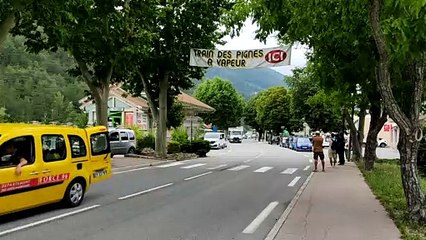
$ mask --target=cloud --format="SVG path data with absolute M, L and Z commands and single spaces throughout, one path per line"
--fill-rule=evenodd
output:
M 240 50 L 249 49 L 266 48 L 279 46 L 278 42 L 275 36 L 268 37 L 265 43 L 255 39 L 255 33 L 258 28 L 257 24 L 252 24 L 252 19 L 247 19 L 244 24 L 239 36 L 232 38 L 229 36 L 225 36 L 223 40 L 227 42 L 225 43 L 227 44 L 215 46 L 221 50 Z M 305 67 L 307 60 L 305 54 L 308 50 L 306 46 L 299 44 L 295 44 L 292 49 L 291 58 L 291 65 L 287 66 L 271 68 L 285 75 L 292 75 L 292 69 L 299 67 Z

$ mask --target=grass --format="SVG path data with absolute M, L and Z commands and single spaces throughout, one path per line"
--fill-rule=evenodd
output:
M 407 207 L 403 190 L 398 160 L 381 160 L 375 163 L 375 170 L 368 172 L 362 170 L 367 183 L 385 208 L 400 230 L 404 240 L 426 240 L 426 225 L 418 225 L 410 222 L 407 217 L 408 216 Z M 423 188 L 426 193 L 426 179 L 422 178 L 421 180 Z

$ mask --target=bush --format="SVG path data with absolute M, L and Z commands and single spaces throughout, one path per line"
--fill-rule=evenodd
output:
M 171 140 L 177 142 L 181 144 L 189 140 L 188 139 L 187 129 L 183 126 L 176 128 L 172 131 Z
M 208 141 L 202 140 L 193 140 L 191 144 L 191 151 L 196 154 L 200 157 L 206 157 L 206 155 L 210 150 L 210 144 Z
M 142 135 L 137 136 L 137 144 L 136 148 L 139 153 L 141 153 L 144 148 L 150 148 L 155 150 L 155 136 L 151 133 L 149 133 L 145 135 L 140 136 Z
M 195 153 L 192 150 L 192 146 L 190 141 L 186 140 L 187 141 L 182 141 L 184 142 L 180 143 L 180 148 L 182 152 L 187 153 Z
M 167 148 L 167 152 L 170 154 L 179 153 L 181 151 L 181 147 L 179 142 L 175 141 L 171 141 L 170 143 L 169 141 Z

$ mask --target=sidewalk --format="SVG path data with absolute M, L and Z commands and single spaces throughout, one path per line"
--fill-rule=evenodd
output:
M 314 173 L 309 183 L 297 202 L 275 238 L 275 240 L 388 240 L 395 240 L 400 239 L 400 232 L 384 210 L 380 203 L 375 197 L 365 182 L 359 169 L 352 163 L 348 163 L 344 166 L 338 166 L 331 168 L 328 162 L 325 174 L 322 172 Z
M 113 169 L 117 169 L 133 167 L 138 167 L 156 165 L 169 162 L 169 161 L 162 160 L 158 160 L 142 158 L 119 157 L 118 157 L 114 157 L 113 159 L 112 157 L 112 167 Z

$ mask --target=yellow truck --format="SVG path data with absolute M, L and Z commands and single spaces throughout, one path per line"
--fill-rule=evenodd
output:
M 75 207 L 80 205 L 83 200 L 85 192 L 89 189 L 90 185 L 107 179 L 111 177 L 111 164 L 110 147 L 107 128 L 102 126 L 90 127 L 85 129 L 67 126 L 20 124 L 0 124 L 0 215 L 6 214 L 47 204 L 62 201 L 67 207 Z

